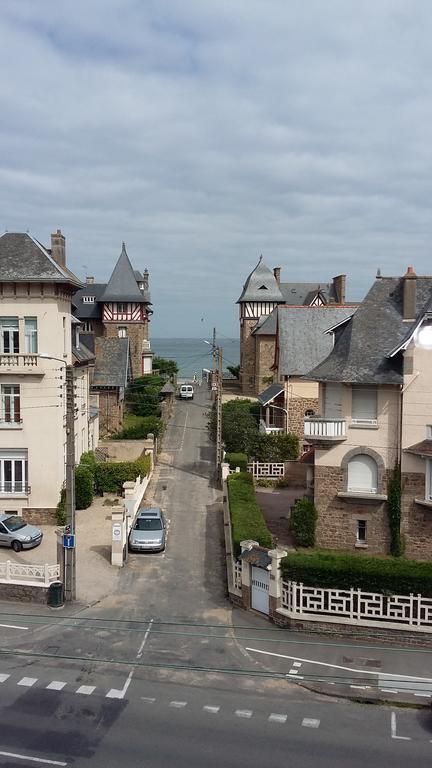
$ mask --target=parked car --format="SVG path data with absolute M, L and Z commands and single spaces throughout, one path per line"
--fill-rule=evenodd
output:
M 185 384 L 180 386 L 180 398 L 183 399 L 193 399 L 194 393 L 193 386 L 189 384 Z
M 159 508 L 141 508 L 138 512 L 131 529 L 129 536 L 129 550 L 135 551 L 159 552 L 165 550 L 166 540 L 166 531 L 165 522 L 162 510 Z
M 38 546 L 41 542 L 44 534 L 36 527 L 25 522 L 22 517 L 15 515 L 10 515 L 6 513 L 0 513 L 0 545 L 12 547 L 15 552 L 19 552 L 23 549 L 30 549 Z

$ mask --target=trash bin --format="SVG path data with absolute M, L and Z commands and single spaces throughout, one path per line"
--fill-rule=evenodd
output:
M 48 606 L 55 608 L 61 608 L 64 604 L 64 590 L 63 583 L 59 581 L 55 581 L 50 584 L 48 591 L 48 596 L 47 600 Z

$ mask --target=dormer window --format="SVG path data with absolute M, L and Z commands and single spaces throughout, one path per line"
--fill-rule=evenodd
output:
M 94 303 L 95 301 L 95 297 L 96 296 L 86 295 L 82 297 L 82 299 L 83 303 L 90 304 Z
M 267 286 L 263 285 L 257 290 L 268 290 Z

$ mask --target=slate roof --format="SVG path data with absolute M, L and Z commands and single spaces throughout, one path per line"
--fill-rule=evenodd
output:
M 254 335 L 270 335 L 274 336 L 276 334 L 277 318 L 277 307 L 269 315 L 261 316 L 257 324 L 251 333 Z
M 272 302 L 282 302 L 284 298 L 272 270 L 265 265 L 261 256 L 257 265 L 248 276 L 244 285 L 242 293 L 238 299 L 237 303 L 249 301 Z
M 91 284 L 87 284 L 82 288 L 76 292 L 73 298 L 73 303 L 76 315 L 82 320 L 101 319 L 101 308 L 97 305 L 100 298 L 106 287 L 106 283 L 95 283 Z M 83 303 L 83 296 L 94 296 L 96 300 L 92 303 Z
M 279 395 L 284 392 L 284 386 L 280 384 L 274 383 L 267 388 L 261 393 L 259 394 L 257 398 L 260 403 L 265 406 L 266 405 Z
M 92 387 L 97 388 L 102 387 L 125 388 L 128 379 L 129 357 L 129 342 L 128 338 L 96 338 L 96 362 Z
M 138 286 L 135 274 L 125 248 L 125 243 L 123 243 L 121 253 L 106 287 L 99 300 L 104 302 L 109 301 L 125 301 L 146 303 L 150 303 L 150 297 L 148 292 L 142 292 Z
M 245 561 L 251 564 L 264 569 L 267 569 L 267 566 L 271 564 L 271 559 L 269 555 L 267 550 L 261 547 L 253 547 L 249 550 L 245 550 L 240 554 L 240 559 Z
M 291 307 L 281 306 L 277 307 L 278 324 L 279 376 L 303 376 L 326 358 L 333 348 L 333 339 L 331 335 L 325 333 L 327 329 L 352 315 L 355 308 L 346 306 L 326 305 L 322 306 L 301 306 Z
M 176 390 L 174 386 L 171 381 L 167 381 L 163 386 L 161 390 L 161 394 L 174 394 Z
M 402 355 L 389 356 L 403 341 L 415 323 L 403 322 L 402 298 L 403 294 L 403 277 L 379 277 L 375 281 L 367 295 L 349 322 L 340 331 L 333 350 L 322 363 L 309 372 L 308 378 L 319 381 L 366 384 L 402 384 Z M 424 312 L 432 296 L 432 277 L 416 277 L 416 315 Z
M 298 306 L 305 305 L 309 305 L 313 300 L 319 291 L 327 303 L 331 300 L 336 301 L 337 297 L 335 296 L 333 283 L 328 283 L 324 284 L 315 282 L 313 283 L 281 283 L 280 287 L 285 304 Z
M 80 336 L 80 344 L 79 348 L 73 345 L 72 350 L 73 362 L 78 364 L 86 362 L 94 362 L 95 358 L 94 352 L 91 351 L 82 341 Z
M 61 267 L 52 257 L 47 249 L 28 233 L 7 233 L 0 235 L 0 278 L 2 282 L 14 282 L 18 281 L 33 282 L 52 282 L 72 285 L 79 288 L 82 284 L 76 276 L 65 267 Z
M 421 456 L 429 457 L 432 456 L 432 439 L 424 439 L 424 440 L 407 448 L 404 449 L 405 452 L 410 453 Z

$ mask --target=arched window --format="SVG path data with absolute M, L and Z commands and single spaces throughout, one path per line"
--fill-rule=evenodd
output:
M 365 454 L 359 454 L 352 457 L 348 463 L 348 478 L 347 491 L 356 492 L 377 493 L 378 487 L 378 467 L 376 461 L 371 457 Z
M 304 414 L 305 417 L 307 418 L 311 417 L 315 415 L 315 411 L 312 409 L 307 409 Z

